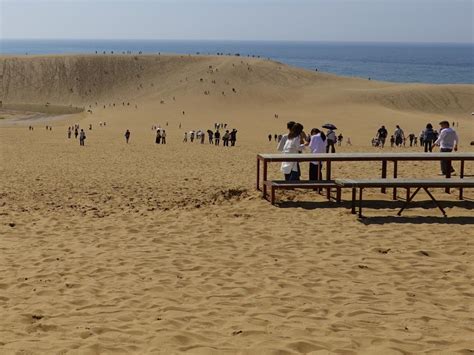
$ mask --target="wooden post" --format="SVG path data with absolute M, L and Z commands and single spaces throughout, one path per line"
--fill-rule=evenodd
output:
M 398 175 L 398 161 L 396 160 L 393 161 L 394 165 L 393 178 L 396 179 Z M 393 188 L 393 200 L 397 200 L 397 189 L 395 188 Z
M 363 196 L 362 198 L 363 194 L 363 188 L 361 187 L 359 187 L 359 218 L 360 218 L 364 217 L 362 215 L 362 204 Z
M 447 179 L 451 178 L 451 174 L 452 164 L 450 160 L 445 160 L 446 162 L 446 177 Z M 445 192 L 448 193 L 450 193 L 450 188 L 445 188 Z
M 461 160 L 460 165 L 460 178 L 463 179 L 464 177 L 464 160 Z M 460 188 L 459 193 L 459 199 L 462 200 L 463 200 L 463 188 Z
M 264 158 L 263 163 L 263 197 L 266 198 L 267 196 L 267 187 L 266 183 L 267 179 L 267 173 L 268 163 Z
M 260 190 L 260 160 L 258 154 L 257 157 L 257 177 L 256 186 L 257 190 Z
M 382 179 L 385 179 L 387 176 L 387 162 L 388 161 L 384 160 L 382 162 Z M 384 187 L 382 187 L 381 191 L 382 193 L 386 193 L 386 188 Z
M 351 208 L 351 212 L 352 214 L 356 214 L 355 202 L 356 200 L 356 189 L 354 186 L 352 189 L 352 197 Z
M 331 180 L 331 161 L 329 160 L 327 161 L 326 174 L 326 180 Z M 330 200 L 331 196 L 331 189 L 329 186 L 327 189 L 327 199 Z

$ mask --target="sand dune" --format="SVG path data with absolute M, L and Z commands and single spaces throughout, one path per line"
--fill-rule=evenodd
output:
M 270 206 L 255 190 L 255 154 L 275 151 L 275 142 L 267 142 L 267 134 L 282 133 L 287 119 L 299 120 L 307 129 L 332 120 L 355 145 L 339 147 L 340 151 L 371 151 L 370 138 L 382 123 L 391 130 L 400 123 L 406 132 L 418 132 L 425 124 L 443 118 L 458 121 L 462 151 L 473 151 L 466 142 L 474 137 L 474 127 L 470 114 L 472 85 L 406 85 L 347 78 L 301 70 L 266 60 L 231 57 L 141 56 L 104 56 L 2 57 L 2 102 L 8 104 L 50 104 L 90 108 L 92 113 L 71 114 L 63 121 L 49 121 L 53 131 L 43 129 L 47 121 L 26 122 L 36 129 L 6 124 L 0 128 L 0 311 L 0 353 L 68 353 L 75 354 L 126 353 L 258 354 L 335 353 L 345 354 L 470 353 L 474 346 L 472 339 L 472 191 L 466 191 L 467 201 L 457 201 L 455 193 L 435 192 L 447 208 L 450 219 L 443 219 L 422 194 L 401 219 L 394 216 L 401 204 L 374 190 L 368 191 L 367 221 L 359 222 L 349 212 L 349 203 L 336 206 L 314 191 L 279 193 L 280 207 Z M 239 130 L 237 147 L 227 148 L 181 142 L 184 130 L 211 128 L 215 122 L 226 122 Z M 346 163 L 333 166 L 334 177 L 379 177 L 380 165 L 369 163 Z M 400 163 L 399 177 L 438 177 L 438 163 Z M 73 122 L 86 128 L 86 147 L 66 137 L 66 128 Z M 153 124 L 159 124 L 168 131 L 168 145 L 155 145 Z M 270 178 L 281 176 L 277 165 L 271 165 Z M 127 128 L 133 133 L 127 146 L 122 136 Z M 474 175 L 474 166 L 467 164 L 466 175 Z M 302 165 L 303 176 L 307 176 L 307 165 Z

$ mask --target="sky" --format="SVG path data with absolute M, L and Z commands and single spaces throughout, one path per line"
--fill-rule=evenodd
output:
M 195 40 L 275 40 L 308 41 L 379 42 L 417 42 L 472 43 L 474 34 L 473 23 L 474 13 L 473 0 L 256 0 L 44 0 L 0 0 L 0 38 L 7 39 L 144 39 Z

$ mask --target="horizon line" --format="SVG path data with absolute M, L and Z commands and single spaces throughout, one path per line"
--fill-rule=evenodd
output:
M 52 37 L 44 38 L 28 38 L 0 38 L 0 41 L 13 41 L 17 40 L 22 41 L 28 40 L 33 41 L 60 41 L 64 40 L 75 41 L 151 41 L 162 41 L 199 42 L 282 42 L 305 43 L 330 43 L 353 44 L 432 44 L 457 45 L 474 45 L 474 42 L 444 42 L 428 41 L 424 42 L 414 41 L 362 41 L 326 40 L 307 40 L 285 39 L 280 40 L 276 39 L 174 39 L 152 38 L 50 38 Z

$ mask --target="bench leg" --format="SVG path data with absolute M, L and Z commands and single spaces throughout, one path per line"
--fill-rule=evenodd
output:
M 260 160 L 257 156 L 257 169 L 256 186 L 257 190 L 260 191 Z
M 263 164 L 263 196 L 266 200 L 267 196 L 267 187 L 265 183 L 266 183 L 267 179 L 267 171 L 268 165 L 267 161 L 264 161 Z
M 387 161 L 385 160 L 383 161 L 382 162 L 382 176 L 381 174 L 382 179 L 385 179 L 387 176 Z M 381 193 L 386 193 L 386 188 L 384 187 L 382 188 L 381 189 Z
M 331 161 L 327 161 L 326 168 L 326 180 L 331 180 Z M 327 199 L 330 200 L 331 198 L 331 188 L 327 188 Z
M 356 214 L 355 202 L 356 200 L 356 188 L 352 188 L 352 197 L 351 208 L 351 212 L 352 214 Z
M 274 205 L 275 203 L 275 188 L 273 185 L 271 188 L 271 204 Z
M 393 161 L 394 165 L 393 178 L 396 179 L 398 174 L 398 161 L 396 160 Z M 397 200 L 397 189 L 395 188 L 393 188 L 393 200 Z
M 363 218 L 362 211 L 362 207 L 363 193 L 363 189 L 361 186 L 359 189 L 359 218 Z
M 336 201 L 337 203 L 341 203 L 341 189 L 342 188 L 338 187 L 336 189 Z
M 401 216 L 401 213 L 405 210 L 408 205 L 413 199 L 419 191 L 422 188 L 417 188 L 413 194 L 414 195 L 409 196 L 405 202 L 405 203 L 396 215 Z
M 464 177 L 464 160 L 462 160 L 460 164 L 460 176 L 459 176 L 462 180 Z M 459 190 L 459 200 L 463 200 L 463 189 L 462 186 Z
M 436 205 L 440 210 L 443 214 L 444 217 L 447 217 L 447 215 L 445 211 L 441 206 L 439 203 L 429 191 L 428 188 L 424 188 L 425 191 Z

